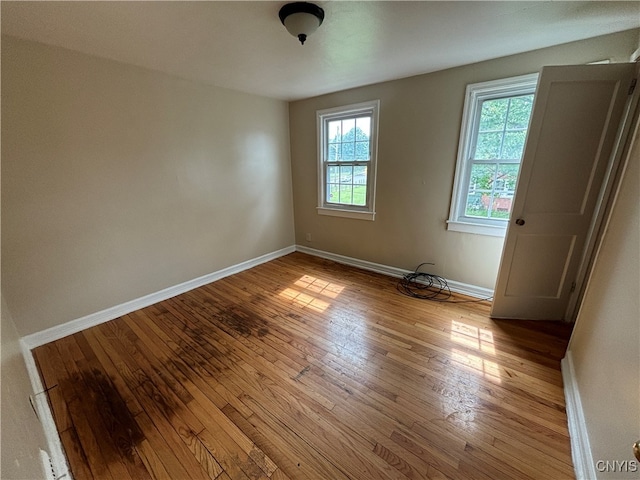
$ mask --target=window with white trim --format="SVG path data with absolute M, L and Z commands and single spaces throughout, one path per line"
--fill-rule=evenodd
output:
M 532 109 L 538 74 L 522 76 L 467 85 L 450 216 L 447 225 L 448 230 L 499 236 L 504 236 L 510 214 Z
M 318 176 L 319 180 L 318 191 L 318 214 L 373 220 L 375 215 L 375 189 L 379 100 L 347 106 L 317 111 L 318 139 Z

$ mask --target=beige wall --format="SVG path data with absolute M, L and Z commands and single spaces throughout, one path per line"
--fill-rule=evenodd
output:
M 31 386 L 20 349 L 17 331 L 3 297 L 2 299 L 1 322 L 0 336 L 1 340 L 1 413 L 0 443 L 1 457 L 0 478 L 7 480 L 12 479 L 30 479 L 45 478 L 39 454 L 40 449 L 47 450 L 43 430 L 29 402 L 29 396 L 32 392 Z
M 2 37 L 2 290 L 21 336 L 105 309 L 294 244 L 287 103 L 186 81 L 163 74 L 54 47 Z
M 539 71 L 542 66 L 556 64 L 578 64 L 610 58 L 626 60 L 637 45 L 638 34 L 636 30 L 424 75 L 360 88 L 295 102 L 290 105 L 290 130 L 295 218 L 296 243 L 318 249 L 400 268 L 413 269 L 420 263 L 430 261 L 437 265 L 430 270 L 452 280 L 489 288 L 494 287 L 503 241 L 499 238 L 447 231 L 445 222 L 449 213 L 465 88 L 467 84 Z M 366 101 L 380 98 L 380 126 L 376 208 L 377 214 L 374 222 L 317 215 L 317 193 L 316 110 Z M 306 233 L 311 233 L 312 242 L 306 241 Z
M 640 393 L 640 206 L 638 195 L 640 188 L 640 132 L 635 138 L 635 145 L 593 270 L 591 274 L 569 347 L 572 357 L 594 462 L 634 460 L 631 447 L 634 442 L 640 440 L 640 412 L 638 408 Z M 619 472 L 599 473 L 598 479 L 638 479 L 639 463 L 637 472 Z

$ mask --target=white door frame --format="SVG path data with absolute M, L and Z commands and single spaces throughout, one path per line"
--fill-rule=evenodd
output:
M 640 86 L 635 86 L 634 90 L 629 98 L 607 168 L 601 190 L 595 207 L 594 216 L 588 232 L 585 244 L 585 249 L 580 262 L 575 282 L 576 286 L 570 297 L 565 314 L 565 322 L 575 322 L 585 292 L 586 282 L 595 260 L 597 247 L 604 233 L 604 220 L 610 211 L 615 191 L 617 186 L 621 180 L 622 160 L 626 158 L 633 143 L 633 138 L 640 111 Z M 636 63 L 636 79 L 640 78 L 640 63 Z

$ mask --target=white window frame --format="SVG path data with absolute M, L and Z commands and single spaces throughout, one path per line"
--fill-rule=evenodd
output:
M 482 102 L 487 100 L 535 93 L 539 73 L 525 75 L 467 85 L 465 99 L 452 197 L 450 213 L 447 223 L 447 230 L 493 236 L 504 237 L 508 223 L 508 219 L 488 219 L 465 217 L 466 200 L 471 173 L 472 160 L 471 158 L 476 142 Z
M 375 215 L 375 198 L 377 163 L 379 100 L 375 100 L 361 103 L 327 109 L 317 111 L 318 164 L 318 205 L 317 210 L 318 214 L 374 221 Z M 327 125 L 329 121 L 354 117 L 361 115 L 370 115 L 371 119 L 370 148 L 370 159 L 366 162 L 367 168 L 367 197 L 365 206 L 341 205 L 327 202 L 326 196 L 327 188 L 326 182 L 327 160 Z M 344 165 L 353 165 L 360 162 L 339 162 Z

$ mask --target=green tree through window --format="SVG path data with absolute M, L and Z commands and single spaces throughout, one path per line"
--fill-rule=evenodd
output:
M 530 74 L 467 85 L 450 214 L 447 224 L 449 230 L 499 236 L 503 236 L 512 210 L 521 160 L 524 154 L 528 129 L 533 106 L 538 74 Z
M 519 165 L 523 152 L 533 101 L 533 94 L 487 100 L 482 102 L 475 146 L 471 160 L 471 171 L 465 211 L 465 215 L 471 217 L 509 219 L 519 169 Z

